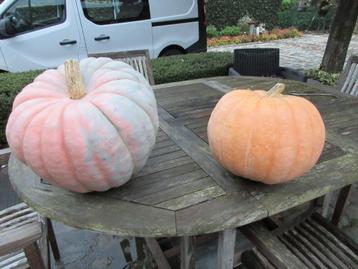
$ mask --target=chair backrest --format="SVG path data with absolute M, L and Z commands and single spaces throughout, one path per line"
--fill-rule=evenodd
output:
M 151 85 L 155 85 L 154 80 L 152 69 L 149 58 L 149 54 L 148 50 L 133 50 L 135 51 L 115 52 L 107 53 L 89 54 L 89 57 L 106 57 L 114 59 L 118 59 L 130 65 L 137 71 L 141 73 L 148 81 Z
M 338 86 L 341 92 L 355 96 L 358 96 L 358 56 L 356 55 L 352 55 L 349 59 L 343 72 L 340 77 L 338 84 Z

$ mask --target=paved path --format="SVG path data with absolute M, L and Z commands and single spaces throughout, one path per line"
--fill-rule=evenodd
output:
M 328 37 L 328 34 L 305 34 L 303 37 L 277 40 L 276 41 L 248 43 L 237 45 L 233 45 L 209 48 L 208 51 L 232 51 L 238 48 L 268 48 L 266 47 L 280 48 L 280 66 L 290 67 L 297 69 L 307 69 L 318 68 L 321 62 L 324 52 Z M 351 54 L 358 54 L 358 35 L 353 35 L 348 52 L 348 56 Z

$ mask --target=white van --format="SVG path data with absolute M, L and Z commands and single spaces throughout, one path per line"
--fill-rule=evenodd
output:
M 84 58 L 89 54 L 148 49 L 151 59 L 161 56 L 181 53 L 206 51 L 206 28 L 205 23 L 204 0 L 5 0 L 0 6 L 0 70 L 13 72 L 56 67 L 69 58 L 79 59 Z

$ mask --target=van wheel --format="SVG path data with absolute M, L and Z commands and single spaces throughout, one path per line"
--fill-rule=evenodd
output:
M 166 50 L 162 53 L 161 52 L 160 57 L 163 56 L 168 56 L 179 55 L 184 54 L 184 51 L 179 49 L 180 48 L 173 48 Z

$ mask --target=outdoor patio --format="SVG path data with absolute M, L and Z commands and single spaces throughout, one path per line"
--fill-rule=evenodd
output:
M 307 269 L 358 269 L 358 2 L 354 0 L 219 0 L 154 0 L 122 1 L 82 0 L 32 1 L 0 0 L 0 269 Z

